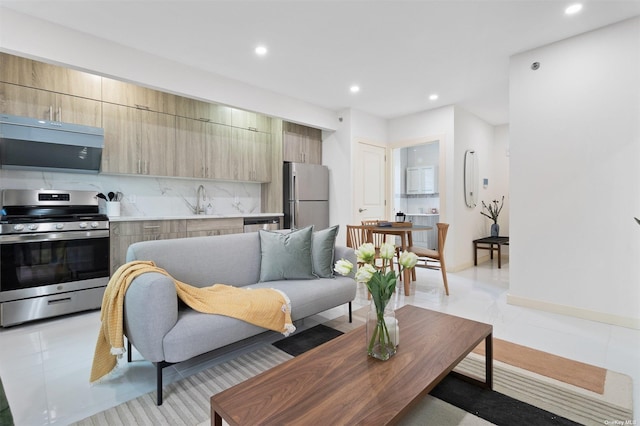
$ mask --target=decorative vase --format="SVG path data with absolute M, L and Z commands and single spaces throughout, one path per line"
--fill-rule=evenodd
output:
M 491 226 L 491 237 L 498 237 L 499 235 L 499 230 L 500 228 L 498 223 L 493 223 Z
M 366 332 L 367 352 L 369 356 L 381 360 L 387 360 L 396 353 L 399 340 L 399 326 L 393 309 L 388 305 L 379 309 L 372 300 L 370 304 L 366 328 Z

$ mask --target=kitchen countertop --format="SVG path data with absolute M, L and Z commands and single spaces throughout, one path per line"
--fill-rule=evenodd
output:
M 409 216 L 439 216 L 439 213 L 433 213 L 435 214 L 429 213 L 414 213 L 416 214 L 411 213 L 407 213 L 404 215 Z
M 249 214 L 222 214 L 204 215 L 206 214 L 198 215 L 193 214 L 187 215 L 176 215 L 170 216 L 171 215 L 162 216 L 164 215 L 152 216 L 110 216 L 109 219 L 112 222 L 159 220 L 183 220 L 216 219 L 239 218 L 259 218 L 280 217 L 284 217 L 283 213 L 253 213 Z

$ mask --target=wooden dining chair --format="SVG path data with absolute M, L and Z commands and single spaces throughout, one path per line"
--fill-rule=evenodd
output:
M 409 246 L 408 251 L 415 253 L 418 257 L 418 263 L 415 267 L 422 267 L 430 269 L 440 269 L 442 274 L 446 294 L 448 297 L 449 293 L 444 255 L 444 251 L 447 233 L 448 232 L 449 224 L 445 223 L 437 223 L 438 235 L 438 245 L 437 250 L 432 250 L 417 246 Z
M 365 226 L 359 225 L 347 225 L 347 241 L 346 243 L 347 247 L 353 248 L 355 251 L 361 245 L 368 242 L 372 242 L 369 228 Z

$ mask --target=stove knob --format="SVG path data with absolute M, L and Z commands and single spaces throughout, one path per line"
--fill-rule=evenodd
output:
M 24 229 L 24 225 L 22 224 L 16 224 L 16 226 L 15 224 L 13 228 L 14 230 L 15 231 L 22 231 Z
M 39 224 L 30 224 L 29 226 L 28 224 L 28 229 L 33 231 L 38 229 Z
M 79 226 L 79 228 L 83 229 L 87 228 L 87 223 L 85 222 L 80 222 L 78 226 Z
M 64 224 L 62 223 L 57 223 L 55 226 L 56 229 L 59 230 L 63 229 L 64 228 Z
M 95 221 L 91 223 L 91 227 L 93 228 L 97 228 L 99 225 L 99 223 Z

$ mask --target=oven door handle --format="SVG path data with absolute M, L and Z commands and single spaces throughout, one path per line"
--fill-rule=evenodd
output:
M 109 237 L 109 230 L 92 230 L 90 231 L 79 231 L 57 232 L 40 233 L 30 234 L 22 234 L 4 235 L 0 236 L 0 245 L 4 244 L 17 243 L 42 242 L 61 241 L 68 240 L 91 239 Z

